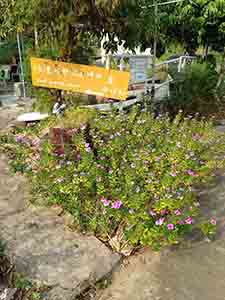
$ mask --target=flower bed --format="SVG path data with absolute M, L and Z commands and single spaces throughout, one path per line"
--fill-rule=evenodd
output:
M 178 243 L 186 233 L 199 226 L 206 235 L 211 235 L 215 231 L 216 219 L 205 220 L 204 224 L 199 224 L 200 205 L 192 188 L 212 180 L 214 170 L 224 166 L 224 161 L 221 156 L 224 150 L 224 141 L 216 132 L 210 122 L 189 119 L 181 120 L 181 114 L 172 122 L 165 117 L 154 118 L 146 112 L 134 111 L 128 114 L 96 114 L 88 124 L 80 124 L 80 128 L 74 131 L 72 138 L 72 144 L 64 154 L 58 156 L 53 154 L 51 143 L 47 139 L 37 147 L 32 148 L 27 140 L 31 132 L 31 128 L 25 135 L 17 148 L 35 162 L 33 170 L 29 163 L 22 170 L 27 170 L 32 179 L 34 194 L 44 199 L 48 205 L 58 204 L 74 216 L 75 224 L 83 231 L 92 231 L 97 236 L 105 240 L 114 235 L 119 225 L 123 227 L 124 239 L 133 245 L 149 245 L 155 249 L 168 245 Z M 24 157 L 21 153 L 20 159 L 24 161 Z

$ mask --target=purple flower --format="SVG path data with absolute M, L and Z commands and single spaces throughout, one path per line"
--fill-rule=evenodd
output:
M 155 159 L 155 161 L 160 161 L 161 157 L 160 156 L 156 156 Z
M 189 217 L 185 219 L 185 223 L 188 224 L 192 224 L 193 222 L 193 221 L 192 217 Z
M 156 212 L 155 211 L 150 209 L 149 212 L 150 215 L 152 216 L 156 216 Z
M 15 141 L 19 143 L 24 142 L 24 138 L 26 138 L 22 135 L 16 135 L 15 137 Z
M 104 206 L 109 206 L 110 203 L 109 200 L 105 199 L 107 198 L 102 198 L 101 201 L 102 202 Z
M 176 216 L 180 216 L 181 214 L 181 213 L 180 209 L 176 209 L 174 212 L 174 213 Z
M 81 158 L 80 154 L 77 154 L 76 156 L 76 160 L 80 160 Z
M 216 220 L 212 218 L 210 221 L 211 224 L 215 226 L 217 224 Z
M 86 152 L 91 152 L 91 148 L 89 143 L 85 143 L 85 148 Z
M 111 174 L 113 173 L 113 170 L 111 169 L 109 169 L 108 173 Z
M 167 228 L 170 232 L 171 231 L 174 229 L 174 224 L 170 223 L 171 224 L 167 224 Z
M 112 205 L 111 208 L 115 209 L 119 209 L 121 207 L 122 203 L 120 200 L 116 200 Z
M 87 129 L 86 128 L 86 125 L 81 125 L 80 129 L 83 130 Z
M 163 223 L 165 219 L 166 218 L 161 218 L 157 220 L 156 220 L 155 224 L 158 226 L 161 226 Z
M 198 175 L 192 170 L 190 168 L 188 171 L 187 169 L 187 173 L 189 176 L 193 176 L 194 177 Z

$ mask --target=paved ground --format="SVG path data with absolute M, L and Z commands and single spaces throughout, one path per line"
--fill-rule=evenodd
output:
M 85 236 L 72 232 L 65 228 L 64 218 L 57 215 L 55 210 L 44 208 L 37 208 L 30 205 L 28 200 L 30 196 L 27 187 L 26 180 L 21 176 L 10 174 L 6 157 L 0 153 L 0 238 L 7 242 L 7 254 L 15 265 L 16 271 L 22 274 L 31 281 L 41 286 L 44 285 L 52 288 L 50 292 L 45 296 L 45 299 L 60 300 L 67 300 L 71 299 L 92 283 L 92 284 L 108 275 L 118 263 L 120 259 L 119 255 L 112 253 L 107 247 L 94 237 L 90 236 Z M 0 111 L 0 125 L 3 130 L 17 113 L 17 108 Z

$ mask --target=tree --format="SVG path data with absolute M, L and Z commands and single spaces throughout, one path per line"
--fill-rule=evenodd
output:
M 216 50 L 221 50 L 221 45 L 225 45 L 225 2 L 221 0 L 196 0 L 193 2 L 187 2 L 185 1 L 180 4 L 176 5 L 174 12 L 174 22 L 168 27 L 169 29 L 168 33 L 175 38 L 185 43 L 186 47 L 194 50 L 200 45 L 204 46 L 205 51 L 204 52 L 207 57 L 209 46 Z
M 22 31 L 26 32 L 35 31 L 39 33 L 39 38 L 43 40 L 58 46 L 65 51 L 61 54 L 65 57 L 70 57 L 72 49 L 82 35 L 89 33 L 96 36 L 99 39 L 106 35 L 109 37 L 109 42 L 105 45 L 107 49 L 116 49 L 116 44 L 115 37 L 119 38 L 120 42 L 124 40 L 132 47 L 137 43 L 135 37 L 134 22 L 138 12 L 136 9 L 137 0 L 81 0 L 56 0 L 52 1 L 44 0 L 3 0 L 1 3 L 1 20 L 2 25 L 0 29 L 0 36 L 4 36 L 12 32 Z

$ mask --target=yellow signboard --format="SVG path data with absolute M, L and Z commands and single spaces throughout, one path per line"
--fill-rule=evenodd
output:
M 128 91 L 129 73 L 115 70 L 107 70 L 101 67 L 73 64 L 37 58 L 31 58 L 32 78 L 32 82 L 34 86 L 53 88 L 87 94 L 100 96 L 114 99 L 123 100 L 127 99 Z

